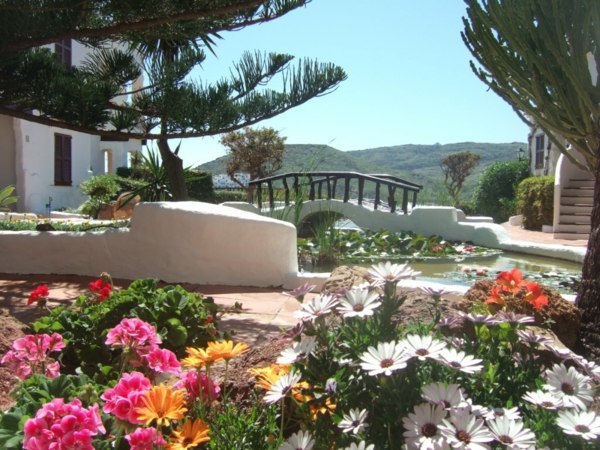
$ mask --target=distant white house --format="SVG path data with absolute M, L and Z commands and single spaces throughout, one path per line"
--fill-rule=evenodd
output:
M 113 174 L 118 166 L 128 166 L 131 153 L 142 150 L 141 140 L 113 141 L 97 136 L 43 125 L 7 116 L 0 115 L 0 188 L 9 185 L 16 185 L 15 194 L 18 198 L 17 211 L 24 212 L 44 213 L 50 209 L 76 208 L 88 198 L 80 192 L 80 184 L 94 175 Z M 47 47 L 54 50 L 62 63 L 68 65 L 79 65 L 88 52 L 88 48 L 77 42 L 68 39 Z
M 590 230 L 591 211 L 593 203 L 594 178 L 592 174 L 578 167 L 566 157 L 550 139 L 548 135 L 538 126 L 533 126 L 530 132 L 528 142 L 531 168 L 531 173 L 535 176 L 554 176 L 554 214 L 553 219 L 552 228 L 555 238 L 566 239 L 588 239 Z M 578 160 L 584 160 L 580 156 Z
M 218 174 L 213 176 L 213 187 L 216 189 L 240 189 L 240 184 L 236 182 L 226 174 Z M 247 173 L 241 172 L 239 173 L 235 173 L 234 177 L 241 182 L 244 187 L 247 187 L 250 181 L 250 175 Z

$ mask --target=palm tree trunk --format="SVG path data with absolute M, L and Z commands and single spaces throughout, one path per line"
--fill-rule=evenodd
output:
M 595 173 L 594 196 L 591 219 L 591 229 L 582 270 L 582 281 L 577 295 L 576 302 L 582 313 L 582 319 L 578 342 L 578 350 L 589 357 L 600 360 L 600 157 L 596 162 Z
M 167 139 L 159 139 L 157 143 L 169 182 L 173 201 L 184 201 L 188 200 L 188 194 L 184 176 L 183 161 L 175 154 L 171 151 Z

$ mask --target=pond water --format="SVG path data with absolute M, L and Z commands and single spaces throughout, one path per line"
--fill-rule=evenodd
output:
M 412 269 L 422 272 L 418 279 L 448 284 L 470 285 L 476 280 L 486 276 L 494 279 L 498 272 L 510 270 L 515 268 L 521 270 L 528 281 L 536 281 L 557 289 L 564 293 L 574 293 L 572 282 L 579 279 L 581 275 L 581 263 L 573 262 L 538 256 L 505 252 L 501 254 L 482 257 L 471 257 L 460 260 L 444 259 L 410 260 L 398 261 L 400 263 L 408 263 Z M 316 272 L 329 272 L 335 267 L 331 265 L 325 266 L 303 267 L 304 270 Z M 376 263 L 370 262 L 356 263 L 352 262 L 347 264 L 369 267 Z M 480 274 L 485 271 L 485 275 L 477 275 L 478 269 Z M 342 261 L 339 265 L 345 264 Z

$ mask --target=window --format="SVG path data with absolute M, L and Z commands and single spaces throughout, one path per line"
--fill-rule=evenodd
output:
M 544 167 L 544 146 L 545 136 L 542 134 L 535 137 L 535 168 L 540 169 Z
M 104 150 L 103 152 L 104 166 L 104 174 L 108 174 L 112 173 L 113 169 L 113 164 L 112 151 L 110 150 Z
M 55 134 L 54 155 L 54 184 L 60 186 L 72 186 L 71 169 L 71 136 L 59 134 Z
M 71 39 L 65 39 L 60 41 L 55 44 L 55 52 L 57 56 L 59 62 L 67 67 L 71 67 L 72 63 L 72 50 Z

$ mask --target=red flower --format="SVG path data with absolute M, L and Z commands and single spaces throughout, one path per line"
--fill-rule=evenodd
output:
M 488 297 L 485 301 L 486 304 L 496 304 L 500 306 L 504 306 L 505 304 L 505 299 L 502 297 L 500 288 L 498 286 L 495 286 L 491 289 L 490 293 L 490 297 Z
M 112 284 L 103 280 L 102 278 L 101 278 L 89 283 L 89 288 L 91 292 L 97 294 L 97 299 L 100 303 L 107 299 L 111 295 L 112 291 Z
M 542 286 L 537 283 L 533 282 L 526 283 L 526 293 L 525 298 L 536 310 L 540 310 L 548 305 L 548 297 L 542 294 Z
M 34 290 L 30 294 L 27 301 L 27 305 L 31 305 L 33 303 L 38 302 L 39 307 L 45 305 L 45 300 L 49 295 L 49 290 L 47 285 L 40 285 Z
M 507 292 L 514 294 L 518 292 L 524 283 L 522 273 L 519 269 L 513 269 L 509 271 L 500 272 L 497 277 L 497 283 L 502 289 L 502 291 Z

